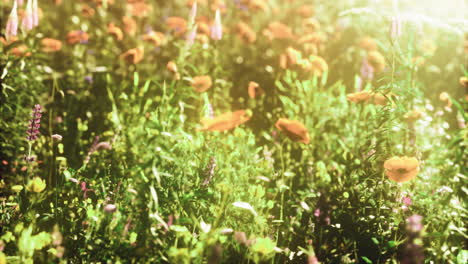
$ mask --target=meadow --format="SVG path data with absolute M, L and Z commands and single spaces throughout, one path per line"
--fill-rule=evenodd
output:
M 0 0 L 0 263 L 265 263 L 468 264 L 467 198 L 468 192 L 467 110 L 468 106 L 468 4 L 462 0 L 332 0 Z

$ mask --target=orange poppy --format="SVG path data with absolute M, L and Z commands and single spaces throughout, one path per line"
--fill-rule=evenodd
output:
M 263 32 L 263 33 L 270 41 L 276 39 L 290 39 L 294 37 L 291 28 L 284 24 L 276 21 L 275 22 L 271 22 L 268 26 Z
M 384 95 L 371 92 L 367 91 L 362 91 L 360 92 L 352 93 L 347 95 L 347 100 L 356 103 L 372 103 L 378 105 L 384 105 L 387 103 L 387 99 Z
M 212 85 L 212 81 L 210 76 L 205 75 L 203 76 L 197 76 L 192 79 L 191 84 L 194 90 L 199 93 L 207 91 Z
M 376 51 L 372 51 L 368 53 L 368 61 L 369 63 L 375 71 L 376 72 L 381 72 L 384 70 L 385 66 L 385 59 L 383 55 L 380 52 Z
M 309 63 L 305 65 L 305 70 L 308 71 L 312 71 L 313 74 L 318 76 L 322 76 L 323 73 L 327 71 L 328 71 L 328 65 L 324 59 L 322 57 L 318 56 L 313 56 Z
M 132 35 L 133 35 L 136 33 L 137 29 L 137 25 L 136 21 L 132 18 L 127 16 L 124 16 L 122 19 L 122 21 L 124 25 L 124 30 L 127 34 Z
M 252 81 L 250 82 L 249 83 L 248 90 L 248 94 L 250 98 L 255 98 L 264 94 L 265 93 L 263 89 L 260 87 L 258 83 Z
M 177 80 L 181 79 L 180 78 L 180 74 L 178 72 L 177 66 L 174 61 L 169 61 L 167 65 L 166 66 L 167 70 L 168 70 L 172 73 L 174 74 L 174 78 Z
M 284 69 L 292 67 L 292 66 L 297 64 L 299 60 L 301 55 L 300 51 L 297 50 L 291 47 L 288 47 L 285 53 L 280 55 L 280 67 Z
M 22 44 L 23 45 L 19 45 L 11 49 L 11 52 L 14 56 L 19 57 L 28 57 L 32 55 L 31 52 L 28 52 L 28 47 L 26 45 Z
M 239 22 L 236 26 L 236 30 L 240 39 L 247 43 L 252 43 L 256 41 L 256 34 L 249 25 L 243 22 Z
M 123 38 L 123 33 L 121 29 L 113 24 L 114 23 L 110 23 L 108 26 L 108 33 L 112 36 L 119 41 L 121 41 Z
M 152 6 L 148 4 L 143 1 L 139 2 L 132 3 L 128 6 L 132 15 L 136 17 L 147 17 L 148 15 L 152 10 Z
M 201 120 L 202 127 L 197 130 L 204 131 L 224 131 L 232 129 L 250 120 L 251 116 L 250 111 L 243 110 L 239 110 L 234 112 L 227 112 L 217 116 L 213 118 L 205 118 Z
M 128 63 L 132 64 L 136 64 L 140 62 L 143 58 L 144 54 L 144 49 L 141 47 L 137 48 L 134 48 L 127 51 L 120 56 L 120 58 L 124 60 Z
M 148 33 L 143 36 L 143 40 L 149 42 L 153 44 L 157 47 L 165 43 L 165 36 L 164 34 L 160 32 L 156 32 L 152 31 L 153 32 Z
M 377 42 L 373 38 L 366 36 L 360 40 L 359 46 L 363 49 L 369 52 L 374 51 L 376 51 L 378 47 L 377 44 Z
M 306 127 L 300 122 L 295 120 L 290 120 L 285 118 L 281 118 L 276 122 L 275 127 L 278 129 L 283 133 L 289 138 L 294 141 L 300 142 L 305 144 L 309 144 L 310 143 L 310 139 L 309 134 Z
M 174 17 L 168 17 L 166 20 L 166 24 L 170 29 L 174 31 L 174 34 L 178 36 L 182 35 L 186 32 L 187 28 L 187 22 L 184 18 L 178 17 L 172 16 Z
M 41 40 L 41 46 L 42 46 L 41 50 L 46 53 L 52 53 L 61 50 L 62 46 L 62 42 L 59 40 L 54 39 L 50 38 L 45 38 Z
M 389 159 L 384 162 L 385 173 L 390 180 L 397 182 L 405 182 L 415 178 L 419 171 L 419 163 L 417 159 L 413 157 L 408 157 L 394 157 Z
M 73 30 L 75 31 L 70 31 L 67 35 L 67 43 L 71 45 L 73 45 L 79 43 L 87 42 L 89 40 L 89 36 L 88 33 L 78 30 Z

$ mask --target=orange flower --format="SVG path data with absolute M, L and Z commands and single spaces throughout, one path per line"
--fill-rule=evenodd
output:
M 129 6 L 130 11 L 133 16 L 140 17 L 147 17 L 150 12 L 152 11 L 152 7 L 148 4 L 142 1 L 140 2 L 131 3 Z
M 75 31 L 70 31 L 67 35 L 67 43 L 71 45 L 73 45 L 79 43 L 85 43 L 89 40 L 89 36 L 88 33 L 78 30 L 73 30 Z
M 387 103 L 387 99 L 384 95 L 371 92 L 367 91 L 362 91 L 360 92 L 352 93 L 347 95 L 347 100 L 356 103 L 372 103 L 378 105 L 384 105 Z
M 260 87 L 258 83 L 254 82 L 250 81 L 252 82 L 249 82 L 248 90 L 248 94 L 250 98 L 255 98 L 264 94 L 265 93 L 263 89 Z
M 376 40 L 370 37 L 365 37 L 361 39 L 360 42 L 359 46 L 363 49 L 369 52 L 374 51 L 376 51 L 378 46 L 377 45 Z
M 27 52 L 28 48 L 26 45 L 22 44 L 23 45 L 19 45 L 11 49 L 11 52 L 14 56 L 19 57 L 27 57 L 31 56 L 31 52 Z
M 412 62 L 415 66 L 420 67 L 423 65 L 424 65 L 425 61 L 425 58 L 420 56 L 417 56 L 412 58 Z
M 133 35 L 136 33 L 137 29 L 137 25 L 136 21 L 132 18 L 127 16 L 124 16 L 122 19 L 122 21 L 124 25 L 124 30 L 127 34 L 132 35 Z
M 201 120 L 203 127 L 197 130 L 204 131 L 224 131 L 232 129 L 250 120 L 251 116 L 250 112 L 242 109 L 237 111 L 224 113 L 213 118 L 205 118 Z
M 114 23 L 110 23 L 108 26 L 108 33 L 119 41 L 121 41 L 123 38 L 123 33 L 121 29 L 113 24 Z
M 186 20 L 180 17 L 176 17 L 174 16 L 172 17 L 168 17 L 166 20 L 166 25 L 172 30 L 173 30 L 175 35 L 178 36 L 182 35 L 186 32 L 187 28 L 187 24 Z
M 381 53 L 377 51 L 372 51 L 368 53 L 368 61 L 369 63 L 373 68 L 376 72 L 381 72 L 384 70 L 385 66 L 385 59 Z
M 466 88 L 468 88 L 468 77 L 464 76 L 462 77 L 460 77 L 459 82 L 460 84 Z
M 166 67 L 170 72 L 174 74 L 174 78 L 177 80 L 181 79 L 180 78 L 180 74 L 178 72 L 177 66 L 174 61 L 169 61 L 167 65 L 166 66 Z
M 44 52 L 49 53 L 56 52 L 60 50 L 62 46 L 62 42 L 58 40 L 50 38 L 45 38 L 41 40 L 42 49 L 40 49 Z
M 284 69 L 292 67 L 292 66 L 297 64 L 300 58 L 301 54 L 299 51 L 291 47 L 288 47 L 285 53 L 280 55 L 280 67 Z
M 174 61 L 169 61 L 167 65 L 166 66 L 166 67 L 169 71 L 173 73 L 177 73 L 178 71 L 177 66 Z
M 212 81 L 210 76 L 205 75 L 203 76 L 197 76 L 193 78 L 191 84 L 194 90 L 199 93 L 207 91 L 212 85 Z
M 157 47 L 161 45 L 165 42 L 165 36 L 164 34 L 160 32 L 156 32 L 152 31 L 153 32 L 148 33 L 143 36 L 143 40 L 149 42 L 153 44 Z
M 311 60 L 306 63 L 303 67 L 306 72 L 312 71 L 313 74 L 319 76 L 320 78 L 324 72 L 328 71 L 328 65 L 324 59 L 318 56 L 313 56 Z
M 120 58 L 124 60 L 128 63 L 132 64 L 136 64 L 140 62 L 143 58 L 144 54 L 144 49 L 140 47 L 138 48 L 134 48 L 127 51 L 120 56 Z
M 275 22 L 271 22 L 268 26 L 263 32 L 263 33 L 270 41 L 276 39 L 290 39 L 294 37 L 291 28 L 284 24 L 276 21 Z
M 297 141 L 305 144 L 309 144 L 310 142 L 310 138 L 308 132 L 306 128 L 301 122 L 293 120 L 289 120 L 285 118 L 281 118 L 276 122 L 275 127 L 278 129 L 282 132 L 289 138 L 294 141 Z
M 419 163 L 417 159 L 413 157 L 408 157 L 394 157 L 387 160 L 384 163 L 385 172 L 389 179 L 398 182 L 405 182 L 415 178 L 419 171 Z
M 236 30 L 238 33 L 239 38 L 243 40 L 244 42 L 248 43 L 252 43 L 256 41 L 256 34 L 249 25 L 243 22 L 239 22 L 236 27 Z

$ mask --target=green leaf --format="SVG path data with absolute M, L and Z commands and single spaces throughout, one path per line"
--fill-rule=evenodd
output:
M 366 263 L 371 264 L 373 263 L 371 260 L 364 256 L 362 257 L 361 257 Z

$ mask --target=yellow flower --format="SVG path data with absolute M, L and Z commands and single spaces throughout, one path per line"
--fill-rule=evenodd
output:
M 384 166 L 386 175 L 392 180 L 396 182 L 405 182 L 411 180 L 415 178 L 419 171 L 419 163 L 417 159 L 413 157 L 408 157 L 393 157 L 385 161 Z
M 32 180 L 28 183 L 27 187 L 26 187 L 28 191 L 32 192 L 36 192 L 37 193 L 41 192 L 46 188 L 46 184 L 44 180 L 43 180 L 39 177 L 34 177 L 33 180 Z
M 23 186 L 19 185 L 15 185 L 11 187 L 11 190 L 14 192 L 19 193 L 23 188 Z

